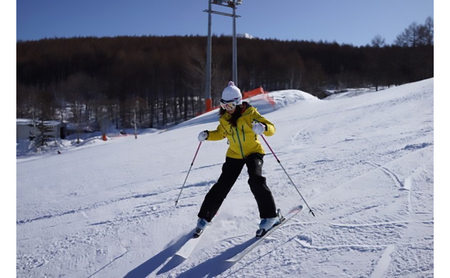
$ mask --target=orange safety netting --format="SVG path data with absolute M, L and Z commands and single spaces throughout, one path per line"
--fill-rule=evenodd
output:
M 275 102 L 268 94 L 268 92 L 264 91 L 262 87 L 259 87 L 259 88 L 246 92 L 243 93 L 243 99 L 249 98 L 254 96 L 261 95 L 261 94 L 264 95 L 264 99 L 270 103 L 271 105 L 275 107 Z
M 245 99 L 259 95 L 263 95 L 264 99 L 268 102 L 274 107 L 275 107 L 275 102 L 272 97 L 271 98 L 268 94 L 268 92 L 264 91 L 262 87 L 259 87 L 259 88 L 246 92 L 243 93 L 243 99 Z M 219 107 L 219 106 L 212 107 L 212 101 L 211 99 L 207 99 L 205 102 L 206 107 L 206 111 L 204 112 L 208 112 L 215 109 Z

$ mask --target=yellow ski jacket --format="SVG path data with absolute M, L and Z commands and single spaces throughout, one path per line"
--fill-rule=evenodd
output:
M 238 120 L 235 128 L 228 121 L 232 116 L 228 113 L 224 113 L 219 119 L 219 124 L 216 130 L 208 131 L 208 136 L 207 140 L 214 141 L 220 140 L 227 138 L 229 142 L 229 147 L 226 154 L 227 157 L 238 159 L 242 159 L 253 153 L 265 154 L 264 150 L 260 142 L 259 142 L 257 134 L 254 133 L 252 129 L 252 124 L 254 121 L 264 123 L 267 127 L 263 134 L 267 136 L 271 136 L 275 133 L 275 129 L 274 125 L 260 114 L 255 107 L 249 105 L 245 102 L 244 106 L 247 106 Z

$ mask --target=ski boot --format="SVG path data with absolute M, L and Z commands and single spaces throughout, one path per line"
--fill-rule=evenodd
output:
M 278 225 L 284 220 L 284 218 L 281 214 L 281 213 L 280 209 L 277 209 L 277 216 L 272 218 L 263 218 L 260 223 L 259 228 L 256 232 L 256 237 L 261 237 L 265 235 L 269 230 Z
M 210 222 L 202 218 L 199 218 L 197 222 L 197 225 L 195 231 L 193 235 L 194 238 L 198 238 L 201 235 L 208 225 L 210 225 Z

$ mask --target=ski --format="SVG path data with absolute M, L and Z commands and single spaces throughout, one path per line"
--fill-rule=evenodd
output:
M 204 229 L 202 232 L 197 231 L 197 228 L 193 234 L 193 237 L 188 239 L 183 245 L 176 253 L 175 255 L 179 256 L 185 259 L 187 259 L 195 248 L 198 243 L 200 240 L 201 235 L 204 233 Z
M 240 252 L 238 253 L 234 256 L 226 260 L 226 262 L 233 263 L 235 263 L 240 260 L 247 254 L 253 250 L 256 247 L 263 242 L 263 240 L 276 230 L 282 226 L 288 221 L 291 219 L 301 211 L 303 207 L 300 205 L 295 207 L 290 211 L 284 217 L 279 224 L 273 227 L 260 237 L 256 237 L 256 240 L 250 245 Z

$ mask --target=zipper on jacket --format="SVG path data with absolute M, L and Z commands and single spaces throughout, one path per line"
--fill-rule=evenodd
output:
M 239 145 L 242 157 L 245 158 L 245 157 L 242 146 L 238 130 L 237 126 L 236 128 L 236 132 Z M 245 139 L 245 134 L 243 135 L 244 137 Z
M 234 142 L 236 143 L 236 140 L 234 136 L 234 132 L 232 132 L 231 136 Z

